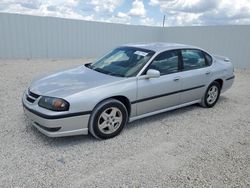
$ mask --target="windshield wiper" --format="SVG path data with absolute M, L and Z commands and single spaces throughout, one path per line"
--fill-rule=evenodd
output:
M 118 73 L 114 73 L 113 72 L 109 73 L 109 75 L 121 77 L 124 77 L 124 75 Z
M 92 70 L 94 70 L 98 72 L 106 74 L 110 74 L 111 73 L 100 68 L 93 68 L 92 66 Z
M 109 75 L 121 77 L 124 77 L 124 75 L 118 73 L 110 72 L 106 70 L 99 68 L 95 68 L 90 65 L 88 66 L 87 67 L 98 72 Z

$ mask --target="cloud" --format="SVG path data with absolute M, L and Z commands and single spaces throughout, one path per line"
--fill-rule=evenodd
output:
M 166 15 L 166 20 L 165 25 L 172 26 L 203 25 L 216 25 L 239 24 L 250 24 L 250 0 L 146 0 L 135 0 L 131 1 L 119 0 L 0 0 L 0 12 L 16 13 L 43 16 L 51 16 L 76 19 L 99 21 L 130 24 L 155 25 L 161 25 L 163 15 Z M 127 6 L 123 6 L 123 3 L 127 3 Z M 131 5 L 131 9 L 126 9 L 130 7 Z
M 209 10 L 213 9 L 217 7 L 220 1 L 216 0 L 178 0 L 170 0 L 168 1 L 159 1 L 160 6 L 161 4 L 161 9 L 166 12 L 168 11 L 172 11 L 173 10 L 177 12 L 183 12 L 198 13 L 205 12 Z
M 149 3 L 149 5 L 154 6 L 159 5 L 159 0 L 150 0 Z
M 162 23 L 156 22 L 154 18 L 145 17 L 147 18 L 142 18 L 140 21 L 141 24 L 143 25 L 150 26 L 154 25 L 155 26 L 161 26 Z
M 121 12 L 118 12 L 117 17 L 120 18 L 132 18 L 130 16 L 125 13 Z
M 219 25 L 224 24 L 222 25 L 229 24 L 249 24 L 250 22 L 250 1 L 248 0 L 229 1 L 225 0 L 221 0 L 219 6 L 215 9 L 206 12 L 200 15 L 199 19 L 200 19 L 202 24 L 215 25 Z
M 132 16 L 144 17 L 146 16 L 146 12 L 143 1 L 139 0 L 134 0 L 134 2 L 132 4 L 132 8 L 129 12 L 129 15 Z
M 130 16 L 127 14 L 122 12 L 118 12 L 116 16 L 113 18 L 112 17 L 112 21 L 119 23 L 123 23 L 130 24 L 131 20 L 131 16 Z
M 168 26 L 187 26 L 191 25 L 196 26 L 202 25 L 201 22 L 201 20 L 199 18 L 200 14 L 191 13 L 179 12 L 178 13 L 174 12 L 175 13 L 167 14 L 166 16 L 165 25 Z
M 113 13 L 115 9 L 119 6 L 120 6 L 123 1 L 121 0 L 89 0 L 91 1 L 86 3 L 93 6 L 95 11 L 98 12 L 106 12 L 106 11 L 110 13 Z
M 2 0 L 0 3 L 0 8 L 1 12 L 7 12 L 24 14 L 42 16 L 50 16 L 55 17 L 70 18 L 77 19 L 92 20 L 94 19 L 93 15 L 86 15 L 86 16 L 79 13 L 78 13 L 77 9 L 78 3 L 79 5 L 80 0 L 55 0 L 51 1 L 39 0 Z
M 159 6 L 162 13 L 166 15 L 166 24 L 171 26 L 175 25 L 179 26 L 190 25 L 215 25 L 238 24 L 245 24 L 250 23 L 250 0 L 191 0 L 150 0 L 149 5 L 152 6 Z

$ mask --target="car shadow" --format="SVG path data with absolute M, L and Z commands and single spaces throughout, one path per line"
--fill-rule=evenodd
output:
M 29 127 L 29 133 L 33 135 L 38 142 L 42 142 L 45 145 L 53 147 L 64 147 L 71 146 L 83 143 L 90 143 L 97 142 L 99 141 L 92 136 L 90 135 L 81 135 L 62 137 L 49 137 L 45 135 L 38 131 L 35 127 L 28 123 L 26 126 Z
M 199 107 L 199 106 L 195 104 L 193 105 L 192 105 L 185 107 L 169 111 L 160 113 L 155 115 L 146 117 L 132 122 L 128 124 L 125 128 L 127 130 L 133 129 L 142 125 L 149 124 L 153 123 L 157 121 L 161 121 L 169 117 L 180 115 L 186 112 L 194 110 Z
M 25 126 L 29 127 L 29 133 L 35 135 L 39 141 L 43 142 L 45 146 L 46 145 L 53 147 L 64 147 L 76 145 L 84 143 L 91 143 L 100 142 L 100 141 L 89 134 L 89 135 L 70 136 L 66 137 L 59 137 L 55 138 L 49 137 L 39 132 L 36 128 L 31 125 L 27 125 L 27 122 Z M 189 106 L 177 109 L 151 116 L 140 119 L 127 124 L 128 125 L 124 127 L 125 133 L 123 134 L 128 134 L 128 131 L 131 131 L 136 128 L 143 125 L 144 126 L 147 124 L 153 123 L 157 121 L 160 121 L 169 117 L 176 116 L 183 114 L 190 111 L 196 110 L 199 108 L 203 110 L 209 110 L 208 108 L 204 108 L 198 105 L 199 104 L 195 104 Z M 216 105 L 219 105 L 229 100 L 226 96 L 221 96 Z
M 143 124 L 150 123 L 148 124 L 153 123 L 156 121 L 160 121 L 166 118 L 183 114 L 187 112 L 199 109 L 204 110 L 209 110 L 209 108 L 205 108 L 201 106 L 198 104 L 194 104 L 189 106 L 188 106 L 165 112 L 160 113 L 155 115 L 143 118 L 132 122 L 127 125 L 124 129 L 129 130 L 137 127 L 142 125 Z M 229 100 L 229 98 L 224 96 L 220 96 L 220 97 L 215 106 L 216 108 L 216 105 L 220 105 L 221 104 Z

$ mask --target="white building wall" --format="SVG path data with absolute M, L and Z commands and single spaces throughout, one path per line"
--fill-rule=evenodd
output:
M 209 51 L 214 54 L 221 55 L 229 57 L 236 67 L 242 68 L 246 68 L 250 69 L 250 24 L 245 26 L 213 26 L 191 27 L 172 27 L 164 28 L 164 32 L 162 34 L 162 40 L 166 42 L 175 42 L 180 43 L 189 44 L 201 47 Z
M 0 59 L 41 58 L 69 58 L 92 57 L 100 56 L 107 51 L 121 44 L 133 42 L 153 42 L 157 41 L 182 43 L 195 45 L 203 48 L 213 53 L 229 57 L 237 68 L 245 68 L 250 69 L 250 25 L 244 26 L 215 26 L 193 27 L 155 27 L 139 26 L 94 22 L 57 18 L 32 16 L 4 13 L 0 13 Z

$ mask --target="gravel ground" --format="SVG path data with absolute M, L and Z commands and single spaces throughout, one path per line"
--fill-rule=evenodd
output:
M 29 125 L 24 118 L 21 103 L 22 92 L 27 88 L 32 78 L 47 72 L 65 68 L 80 64 L 87 60 L 53 60 L 49 61 L 35 60 L 26 60 L 6 61 L 0 60 L 0 106 L 0 187 L 114 187 L 250 187 L 250 71 L 237 70 L 235 83 L 232 89 L 222 95 L 216 106 L 211 109 L 205 109 L 195 105 L 136 121 L 127 125 L 119 137 L 104 141 L 99 141 L 89 136 L 81 136 L 61 138 L 48 138 Z

